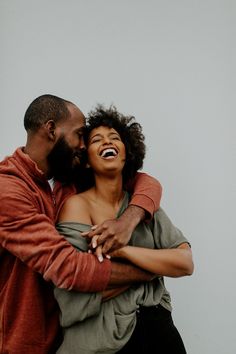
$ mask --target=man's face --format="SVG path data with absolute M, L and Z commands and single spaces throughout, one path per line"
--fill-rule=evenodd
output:
M 58 124 L 56 130 L 57 140 L 53 148 L 48 156 L 48 160 L 50 168 L 50 172 L 54 177 L 54 178 L 63 182 L 70 182 L 73 178 L 73 174 L 76 168 L 80 165 L 85 161 L 85 147 L 83 134 L 85 129 L 85 121 L 84 117 L 82 113 L 76 106 L 70 105 L 69 109 L 71 116 L 63 122 Z
M 76 151 L 72 148 L 68 144 L 63 136 L 59 138 L 59 139 L 52 150 L 48 156 L 48 160 L 50 167 L 50 171 L 53 177 L 58 180 L 62 182 L 71 182 L 73 179 L 75 169 L 77 165 L 83 165 L 83 161 L 85 161 L 86 153 L 84 149 L 80 151 L 76 150 Z

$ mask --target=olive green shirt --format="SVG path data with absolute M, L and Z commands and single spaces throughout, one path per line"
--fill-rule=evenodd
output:
M 140 306 L 154 306 L 160 304 L 168 310 L 172 311 L 170 296 L 165 287 L 163 277 L 159 277 L 150 282 L 133 286 L 123 293 L 112 299 L 102 303 L 102 297 L 101 293 L 81 293 L 55 288 L 54 293 L 61 310 L 60 323 L 64 330 L 64 339 L 62 344 L 57 353 L 60 354 L 102 354 L 110 354 L 115 353 L 125 345 L 131 336 L 136 324 L 136 312 Z M 175 227 L 161 207 L 154 215 L 153 219 L 150 223 L 141 222 L 136 228 L 133 233 L 129 245 L 155 249 L 165 249 L 175 248 L 183 243 L 188 242 L 180 230 Z M 57 228 L 60 233 L 64 235 L 69 242 L 80 251 L 87 252 L 88 246 L 86 239 L 80 235 L 81 232 L 89 230 L 92 226 L 74 222 L 64 222 L 58 224 Z M 130 196 L 126 193 L 120 210 L 117 217 L 123 212 L 128 205 Z

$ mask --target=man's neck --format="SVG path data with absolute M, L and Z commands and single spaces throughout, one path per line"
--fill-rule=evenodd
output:
M 24 149 L 24 153 L 28 154 L 31 159 L 32 160 L 36 163 L 38 168 L 43 172 L 47 179 L 51 178 L 48 164 L 47 157 L 45 151 L 41 150 L 39 146 L 37 146 L 27 143 Z

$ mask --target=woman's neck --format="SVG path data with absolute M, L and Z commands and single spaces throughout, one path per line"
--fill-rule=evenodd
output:
M 122 175 L 114 177 L 110 178 L 109 178 L 102 176 L 95 176 L 95 185 L 93 188 L 93 192 L 96 199 L 102 201 L 107 204 L 109 204 L 113 207 L 115 208 L 120 207 L 120 204 L 123 199 L 124 195 L 122 179 Z

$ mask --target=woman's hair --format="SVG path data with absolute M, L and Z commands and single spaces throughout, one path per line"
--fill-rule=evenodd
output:
M 142 132 L 142 128 L 140 124 L 136 122 L 134 116 L 126 116 L 117 111 L 116 107 L 113 105 L 106 109 L 104 106 L 99 104 L 94 110 L 90 111 L 86 120 L 87 124 L 85 139 L 86 144 L 89 135 L 92 130 L 101 126 L 103 126 L 115 129 L 119 134 L 123 143 L 124 143 L 126 151 L 126 161 L 122 172 L 123 174 L 123 181 L 124 185 L 133 179 L 137 171 L 143 167 L 143 161 L 145 156 L 145 152 L 146 148 L 144 142 L 145 138 Z M 83 180 L 86 180 L 86 185 L 89 185 L 89 187 L 94 184 L 93 173 L 88 169 L 84 174 L 81 170 L 82 174 L 81 178 L 79 178 L 79 188 L 81 185 L 83 190 L 86 189 L 84 185 Z

